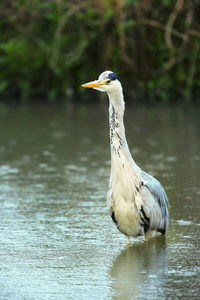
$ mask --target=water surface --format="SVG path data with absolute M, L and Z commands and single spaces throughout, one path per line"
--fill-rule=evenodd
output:
M 92 106 L 59 106 L 37 105 L 33 107 L 0 107 L 0 206 L 0 299 L 171 299 L 199 299 L 200 281 L 199 245 L 200 239 L 200 115 L 198 110 L 175 108 L 149 108 L 127 105 L 125 118 L 126 134 L 131 151 L 137 163 L 145 170 L 158 178 L 162 183 L 168 195 L 170 203 L 170 224 L 166 238 L 159 236 L 145 244 L 143 238 L 131 239 L 131 246 L 127 248 L 126 237 L 119 233 L 107 213 L 106 200 L 110 168 L 110 158 L 107 103 Z

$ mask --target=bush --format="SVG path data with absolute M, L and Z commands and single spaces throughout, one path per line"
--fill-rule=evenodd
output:
M 129 96 L 151 102 L 158 100 L 168 103 L 176 101 L 184 101 L 198 103 L 200 88 L 200 34 L 198 30 L 200 23 L 200 5 L 198 0 L 157 1 L 135 0 L 96 0 L 68 1 L 62 0 L 40 1 L 34 0 L 30 1 L 24 0 L 19 1 L 11 0 L 0 2 L 0 23 L 1 27 L 0 36 L 1 41 L 0 48 L 0 85 L 1 101 L 30 101 L 30 99 L 38 100 L 58 101 L 64 99 L 77 101 L 86 97 L 87 93 L 83 93 L 80 85 L 86 81 L 94 79 L 104 70 L 111 69 L 119 74 L 122 83 Z

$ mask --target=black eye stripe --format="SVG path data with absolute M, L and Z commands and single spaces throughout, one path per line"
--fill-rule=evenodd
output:
M 111 80 L 117 80 L 115 79 L 119 80 L 119 78 L 117 74 L 115 73 L 110 73 L 109 75 L 108 73 L 108 78 Z

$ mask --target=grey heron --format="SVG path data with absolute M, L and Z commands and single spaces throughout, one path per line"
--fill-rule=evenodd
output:
M 136 163 L 132 157 L 126 140 L 124 123 L 123 119 L 124 115 L 125 106 L 122 87 L 117 74 L 111 71 L 106 71 L 99 75 L 99 79 L 82 85 L 82 87 L 89 88 L 93 88 L 102 92 L 107 92 L 109 100 L 109 113 L 110 135 L 111 161 L 111 167 L 109 189 L 107 199 L 109 210 L 109 214 L 116 225 L 119 231 L 126 235 L 127 239 L 127 244 L 130 244 L 130 236 L 134 237 L 145 236 L 145 241 L 147 241 L 147 236 L 154 236 L 157 231 L 165 235 L 169 222 L 168 199 L 162 186 L 158 180 L 141 169 Z

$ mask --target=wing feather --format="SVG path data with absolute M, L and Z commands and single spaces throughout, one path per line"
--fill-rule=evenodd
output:
M 142 170 L 141 179 L 141 188 L 142 192 L 144 195 L 143 199 L 144 203 L 142 208 L 144 211 L 146 215 L 150 220 L 150 229 L 159 231 L 164 234 L 165 233 L 168 226 L 169 221 L 168 204 L 168 199 L 166 194 L 162 186 L 159 181 L 152 176 L 147 173 L 143 171 Z

